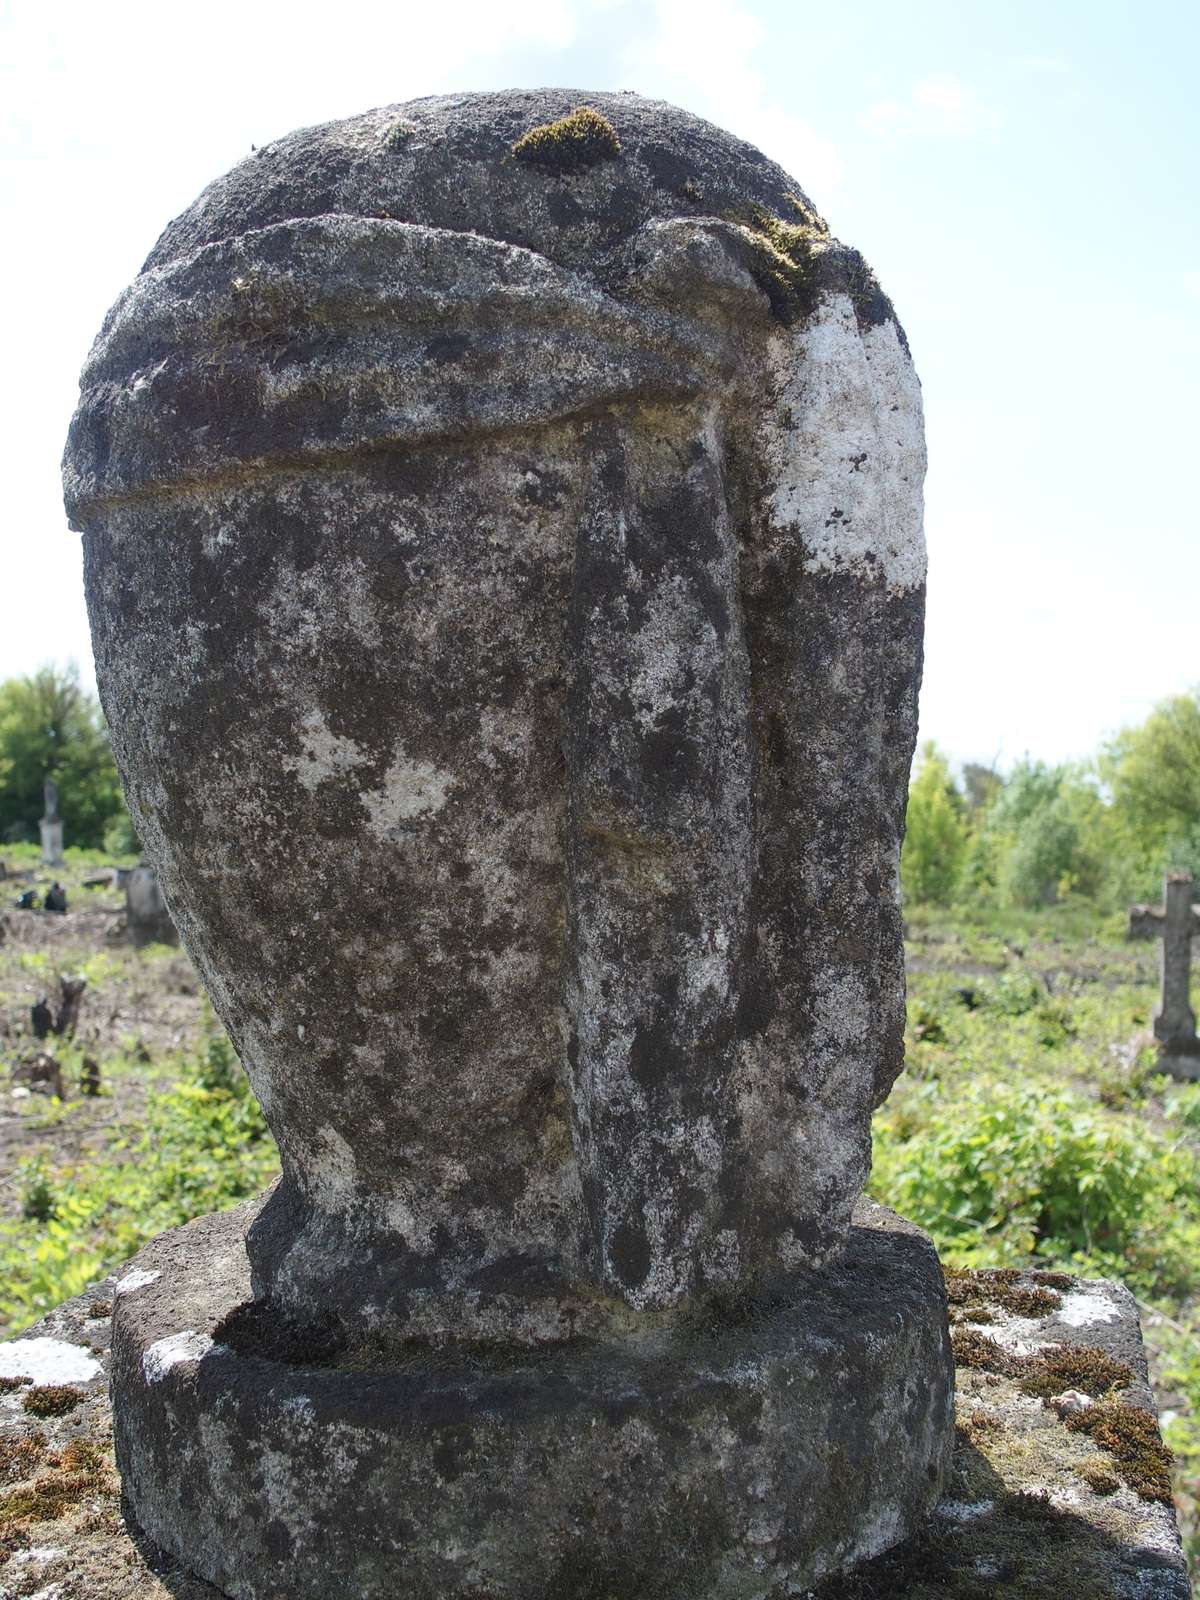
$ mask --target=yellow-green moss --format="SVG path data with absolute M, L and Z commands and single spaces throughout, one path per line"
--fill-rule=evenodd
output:
M 616 131 L 607 119 L 590 107 L 580 106 L 564 117 L 552 123 L 540 125 L 530 130 L 512 145 L 512 154 L 518 159 L 561 172 L 575 172 L 620 155 L 621 147 Z
M 105 1447 L 93 1441 L 73 1440 L 57 1456 L 45 1454 L 43 1437 L 39 1435 L 14 1447 L 14 1452 L 24 1451 L 22 1458 L 14 1463 L 30 1474 L 43 1465 L 51 1469 L 0 1496 L 0 1540 L 9 1539 L 29 1524 L 59 1520 L 90 1498 L 115 1500 L 119 1487 L 111 1459 Z
M 84 1396 L 82 1391 L 72 1385 L 47 1385 L 33 1387 L 24 1395 L 23 1408 L 27 1413 L 41 1417 L 55 1417 L 65 1415 L 82 1403 Z
M 46 1440 L 43 1434 L 38 1433 L 21 1437 L 0 1439 L 0 1481 L 15 1483 L 28 1478 L 44 1463 Z
M 951 1306 L 981 1307 L 996 1306 L 1015 1315 L 1030 1317 L 1044 1316 L 1061 1305 L 1061 1296 L 1055 1288 L 1043 1282 L 1030 1286 L 1019 1283 L 1020 1274 L 1014 1269 L 995 1269 L 990 1271 L 965 1272 L 947 1271 L 945 1275 L 947 1297 Z M 979 1322 L 995 1319 L 973 1314 L 971 1320 Z
M 759 286 L 766 293 L 776 319 L 789 326 L 810 313 L 815 304 L 814 259 L 816 252 L 829 243 L 828 226 L 796 197 L 788 197 L 802 219 L 796 223 L 783 220 L 759 205 L 730 214 L 727 219 L 742 228 L 750 246 L 749 268 Z
M 1065 1419 L 1070 1431 L 1082 1432 L 1110 1455 L 1123 1479 L 1143 1499 L 1171 1505 L 1173 1456 L 1161 1439 L 1156 1420 L 1147 1412 L 1138 1407 L 1112 1401 L 1099 1403 Z
M 1029 1395 L 1045 1399 L 1072 1389 L 1096 1398 L 1106 1396 L 1114 1390 L 1127 1387 L 1133 1380 L 1132 1370 L 1127 1363 L 1115 1359 L 1101 1350 L 1081 1345 L 1063 1344 L 1048 1349 L 1028 1358 L 1028 1369 L 1020 1384 L 1021 1391 Z

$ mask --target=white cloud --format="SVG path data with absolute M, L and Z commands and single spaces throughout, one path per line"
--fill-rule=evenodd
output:
M 766 41 L 766 26 L 737 0 L 655 0 L 652 29 L 631 42 L 624 57 L 632 88 L 672 99 L 752 142 L 789 171 L 818 205 L 841 181 L 844 166 L 835 145 L 771 95 L 766 77 L 756 60 Z
M 936 75 L 919 80 L 904 97 L 879 100 L 865 114 L 862 120 L 866 129 L 894 143 L 906 138 L 921 137 L 975 138 L 996 131 L 1000 120 L 995 112 L 981 104 L 974 90 L 961 80 L 950 75 Z

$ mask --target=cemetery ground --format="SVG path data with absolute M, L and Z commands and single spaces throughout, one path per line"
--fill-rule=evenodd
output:
M 908 922 L 909 1012 L 906 1072 L 876 1120 L 873 1193 L 930 1231 L 948 1268 L 1034 1266 L 1122 1279 L 1138 1297 L 1166 1439 L 1176 1454 L 1176 1499 L 1194 1567 L 1200 1569 L 1200 1088 L 1156 1076 L 1149 1027 L 1157 985 L 1157 947 L 1125 940 L 1125 920 L 1068 904 L 1038 914 L 913 911 Z M 260 1191 L 276 1170 L 273 1145 L 186 956 L 167 946 L 132 947 L 123 928 L 123 894 L 114 888 L 85 889 L 82 881 L 112 858 L 76 851 L 51 875 L 32 849 L 0 850 L 9 874 L 0 887 L 0 1330 L 9 1335 L 94 1282 L 161 1230 Z M 55 1006 L 61 976 L 88 979 L 75 1039 L 33 1038 L 30 1009 L 43 994 Z M 46 887 L 54 875 L 68 887 L 67 915 L 13 909 L 22 889 Z M 48 1048 L 62 1070 L 65 1099 L 28 1080 L 30 1062 Z M 99 1066 L 100 1094 L 81 1093 L 85 1059 Z

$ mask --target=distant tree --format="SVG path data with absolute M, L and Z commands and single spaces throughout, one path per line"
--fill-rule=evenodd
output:
M 919 766 L 909 791 L 906 835 L 901 857 L 901 882 L 905 899 L 911 903 L 950 904 L 957 890 L 968 845 L 969 832 L 964 801 L 956 787 L 947 762 L 932 741 L 922 747 Z
M 44 666 L 32 675 L 0 682 L 0 834 L 8 838 L 37 836 L 37 823 L 43 812 L 43 783 L 50 776 L 58 785 L 60 813 L 67 845 L 101 846 L 108 823 L 124 809 L 121 791 L 98 701 L 82 689 L 76 666 Z
M 1089 771 L 1069 765 L 1050 766 L 1027 759 L 1018 763 L 987 813 L 985 831 L 987 838 L 986 854 L 992 866 L 993 880 L 1004 899 L 1027 908 L 1051 904 L 1070 892 L 1096 896 L 1105 883 L 1107 852 L 1104 802 Z
M 1200 692 L 1199 688 L 1160 703 L 1141 726 L 1121 731 L 1106 748 L 1101 759 L 1101 771 L 1111 791 L 1114 819 L 1126 837 L 1128 849 L 1137 855 L 1151 875 L 1176 866 L 1200 867 Z

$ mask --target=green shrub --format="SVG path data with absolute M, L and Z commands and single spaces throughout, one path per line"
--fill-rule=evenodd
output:
M 0 1224 L 0 1314 L 13 1332 L 127 1259 L 150 1237 L 202 1213 L 225 1208 L 260 1191 L 277 1172 L 277 1152 L 231 1047 L 221 1034 L 209 1035 L 197 1056 L 181 1062 L 178 1079 L 171 1087 L 149 1089 L 144 1124 L 122 1138 L 115 1138 L 103 1154 L 83 1168 L 49 1169 L 43 1156 L 25 1162 L 17 1176 L 23 1192 L 23 1218 Z
M 1032 1257 L 1125 1277 L 1148 1290 L 1178 1289 L 1200 1279 L 1200 1162 L 1194 1153 L 1171 1144 L 1142 1125 L 1129 1126 L 1078 1093 L 1033 1082 L 1008 1083 L 989 1075 L 966 1082 L 956 1078 L 952 1092 L 938 1079 L 918 1084 L 877 1116 L 873 1194 L 927 1228 L 950 1264 L 973 1266 L 1001 1264 Z M 1167 1214 L 1173 1219 L 1169 1235 L 1160 1225 Z

